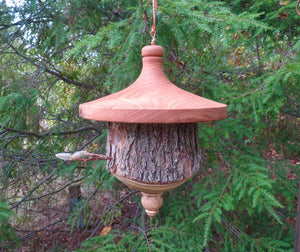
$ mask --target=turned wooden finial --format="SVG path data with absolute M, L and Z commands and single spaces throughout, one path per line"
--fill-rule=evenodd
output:
M 162 193 L 158 194 L 150 194 L 144 193 L 142 192 L 143 197 L 142 195 L 141 201 L 147 215 L 152 219 L 158 214 L 159 210 L 163 203 L 163 200 Z

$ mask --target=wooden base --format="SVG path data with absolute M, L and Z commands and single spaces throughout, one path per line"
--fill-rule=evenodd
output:
M 163 200 L 162 196 L 163 192 L 172 190 L 183 184 L 183 183 L 187 181 L 187 179 L 184 180 L 171 183 L 163 184 L 153 184 L 143 183 L 132 180 L 116 175 L 115 176 L 115 177 L 130 188 L 141 191 L 143 196 L 142 197 L 141 201 L 146 213 L 151 219 L 157 215 L 159 211 L 159 209 L 162 205 L 163 204 Z
M 161 184 L 156 184 L 144 183 L 136 181 L 119 176 L 115 174 L 114 176 L 119 180 L 130 188 L 136 190 L 140 191 L 144 193 L 153 194 L 157 194 L 172 190 L 178 187 L 188 180 L 187 179 L 171 183 Z

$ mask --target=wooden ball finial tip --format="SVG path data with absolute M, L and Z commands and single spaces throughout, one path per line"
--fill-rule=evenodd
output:
M 143 193 L 142 191 L 142 197 L 141 201 L 147 215 L 152 219 L 158 214 L 159 210 L 163 203 L 162 193 L 158 194 L 151 194 Z

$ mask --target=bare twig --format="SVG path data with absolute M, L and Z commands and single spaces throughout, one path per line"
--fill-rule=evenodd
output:
M 108 213 L 114 209 L 118 204 L 134 195 L 135 194 L 139 192 L 140 191 L 134 191 L 132 192 L 118 200 L 117 202 L 108 209 L 107 209 L 105 213 L 107 214 Z M 87 241 L 92 237 L 93 237 L 103 223 L 102 224 L 102 220 L 100 220 L 90 235 L 91 236 L 89 236 L 83 241 L 78 243 L 75 247 L 76 248 L 78 248 L 82 243 Z
M 300 251 L 300 179 L 298 182 L 298 191 L 297 208 L 296 217 L 295 234 L 294 251 L 295 252 L 296 252 Z
M 99 130 L 95 127 L 89 126 L 85 126 L 87 127 L 82 127 L 77 129 L 65 131 L 48 131 L 44 133 L 39 134 L 34 132 L 26 131 L 18 129 L 16 129 L 8 127 L 2 127 L 5 131 L 21 134 L 19 135 L 32 136 L 38 138 L 47 137 L 45 136 L 63 135 L 76 134 L 81 132 L 90 130 L 97 131 Z M 0 123 L 0 127 L 1 129 L 1 125 Z
M 148 247 L 148 251 L 151 252 L 151 247 L 149 239 L 147 233 L 148 231 L 138 226 L 131 226 L 132 229 L 136 229 L 140 231 L 144 236 Z
M 81 178 L 76 180 L 69 183 L 68 183 L 62 187 L 57 190 L 51 192 L 40 196 L 39 197 L 35 197 L 27 198 L 24 200 L 22 201 L 24 202 L 38 200 L 43 198 L 46 197 L 53 195 L 63 190 L 69 186 L 75 183 L 77 183 L 83 180 L 85 178 L 83 177 Z
M 90 139 L 79 148 L 79 150 L 82 150 L 93 141 L 101 135 L 97 134 L 94 136 L 90 138 L 92 139 Z
M 256 38 L 256 49 L 257 59 L 259 64 L 258 69 L 259 70 L 258 73 L 261 74 L 263 69 L 263 65 L 261 60 L 260 53 L 258 38 Z
M 137 219 L 139 215 L 140 207 L 141 209 L 140 205 L 141 204 L 139 204 L 135 212 L 135 215 L 133 220 L 133 224 L 131 224 L 135 226 L 136 224 Z
M 19 241 L 23 241 L 27 239 L 36 233 L 46 230 L 50 227 L 55 225 L 68 219 L 70 217 L 64 217 L 56 221 L 51 223 L 40 229 L 35 230 L 30 232 L 23 236 L 19 238 Z M 6 249 L 7 249 L 13 245 L 16 244 L 17 241 L 12 241 L 12 242 L 8 244 L 1 248 Z
M 57 169 L 56 167 L 49 175 L 42 180 L 29 192 L 20 200 L 13 204 L 14 205 L 10 208 L 13 209 L 17 207 L 23 202 L 37 189 L 44 183 L 50 179 L 55 173 Z

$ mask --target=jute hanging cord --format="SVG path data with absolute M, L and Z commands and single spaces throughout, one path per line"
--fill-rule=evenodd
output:
M 157 0 L 152 0 L 153 12 L 153 22 L 150 34 L 152 38 L 151 45 L 155 45 L 156 37 L 156 12 L 157 4 Z
M 297 4 L 296 5 L 296 11 L 299 16 L 300 16 L 299 6 L 300 2 L 300 0 L 298 0 Z

